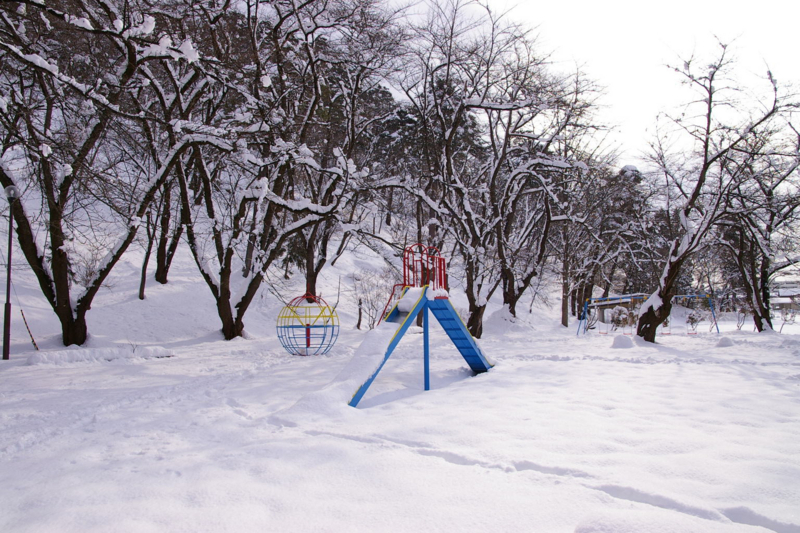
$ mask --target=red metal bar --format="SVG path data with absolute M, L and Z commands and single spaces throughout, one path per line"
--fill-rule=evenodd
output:
M 403 284 L 394 285 L 391 293 L 383 312 L 380 316 L 378 326 L 386 316 L 389 311 L 395 300 L 395 295 L 398 288 L 403 288 L 407 285 Z
M 446 262 L 436 247 L 427 247 L 419 243 L 417 243 L 405 248 L 403 258 L 403 285 L 418 287 L 428 285 L 436 289 L 442 288 L 446 289 Z
M 441 255 L 439 250 L 434 246 L 427 247 L 420 243 L 416 243 L 407 247 L 403 254 L 403 282 L 394 286 L 389 299 L 379 319 L 378 325 L 384 319 L 399 295 L 398 288 L 402 291 L 404 287 L 422 287 L 427 285 L 434 290 L 442 289 L 447 290 L 447 282 L 446 261 Z M 441 299 L 447 296 L 440 296 Z

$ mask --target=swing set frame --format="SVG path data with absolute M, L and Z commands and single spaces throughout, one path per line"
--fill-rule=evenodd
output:
M 621 296 L 598 298 L 587 298 L 584 303 L 582 312 L 579 318 L 577 336 L 582 333 L 586 333 L 591 325 L 599 321 L 596 314 L 594 323 L 589 318 L 589 312 L 591 308 L 599 309 L 600 308 L 604 309 L 616 303 L 633 305 L 636 300 L 642 300 L 642 304 L 648 296 L 641 294 L 622 295 Z M 693 294 L 676 295 L 670 300 L 674 303 L 681 300 L 706 300 L 711 311 L 713 326 L 718 334 L 720 333 L 715 309 L 712 297 L 707 293 Z M 671 331 L 666 333 L 662 331 L 661 335 L 670 335 Z M 608 335 L 608 331 L 599 333 Z

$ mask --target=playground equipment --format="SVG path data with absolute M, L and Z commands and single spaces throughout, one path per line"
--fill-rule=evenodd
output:
M 410 327 L 421 316 L 423 339 L 423 364 L 424 390 L 430 390 L 430 375 L 429 314 L 433 315 L 473 372 L 478 373 L 486 372 L 493 366 L 471 335 L 450 302 L 446 285 L 447 281 L 446 263 L 436 248 L 415 244 L 405 250 L 403 265 L 403 282 L 393 289 L 387 312 L 378 326 L 366 333 L 364 339 L 351 358 L 334 378 L 323 388 L 310 392 L 288 409 L 323 416 L 327 408 L 335 409 L 336 403 L 341 402 L 356 407 Z
M 736 326 L 737 330 L 741 330 L 745 322 L 747 317 L 749 316 L 746 308 L 742 307 L 742 308 L 737 309 L 737 324 Z
M 782 323 L 780 328 L 779 333 L 782 333 L 783 327 L 787 324 L 791 325 L 795 323 L 797 315 L 797 310 L 792 308 L 781 308 L 781 317 Z
M 645 294 L 639 293 L 613 297 L 586 299 L 579 321 L 577 334 L 586 333 L 589 328 L 597 323 L 598 333 L 602 335 L 621 328 L 624 334 L 631 336 L 637 315 L 636 311 L 649 296 Z M 711 317 L 710 331 L 715 328 L 719 332 L 713 300 L 709 294 L 675 295 L 671 302 L 686 306 L 687 302 L 705 300 L 709 306 Z M 704 318 L 701 314 L 694 312 L 687 317 L 687 333 L 691 335 L 696 334 L 698 325 Z M 671 325 L 674 317 L 669 317 L 662 326 L 661 335 L 670 335 L 672 331 Z M 612 310 L 607 320 L 606 310 Z M 627 308 L 627 316 L 623 311 Z
M 366 339 L 357 352 L 358 364 L 372 364 L 374 368 L 361 382 L 348 402 L 350 406 L 356 407 L 404 335 L 422 312 L 424 372 L 424 390 L 430 390 L 429 312 L 435 317 L 474 373 L 487 372 L 492 366 L 468 330 L 450 302 L 446 286 L 447 280 L 446 263 L 436 248 L 415 244 L 405 249 L 403 260 L 403 283 L 395 285 L 386 308 L 382 321 L 376 329 L 374 340 Z M 338 379 L 345 381 L 353 374 L 346 368 Z
M 706 301 L 709 308 L 711 317 L 711 323 L 709 327 L 709 332 L 716 328 L 717 333 L 720 333 L 713 301 L 710 294 L 687 294 L 685 295 L 675 295 L 672 299 L 672 303 L 684 306 L 688 303 L 696 301 Z M 692 312 L 688 315 L 686 320 L 687 324 L 687 334 L 692 335 L 696 335 L 698 326 L 701 321 L 705 319 L 696 309 L 692 309 Z
M 705 320 L 704 314 L 695 309 L 694 309 L 686 316 L 687 332 L 688 335 L 697 335 L 697 328 L 702 321 Z
M 303 356 L 312 355 L 321 355 L 327 353 L 336 342 L 339 332 L 339 319 L 335 309 L 329 306 L 322 298 L 307 293 L 302 296 L 292 299 L 279 313 L 276 326 L 278 338 L 283 346 L 290 354 Z
M 589 298 L 585 300 L 582 313 L 579 319 L 577 335 L 584 333 L 592 326 L 596 325 L 599 334 L 604 335 L 621 328 L 625 335 L 632 335 L 633 328 L 636 317 L 636 311 L 648 296 L 644 294 L 638 293 L 613 297 Z M 610 310 L 609 316 L 605 317 L 608 310 Z

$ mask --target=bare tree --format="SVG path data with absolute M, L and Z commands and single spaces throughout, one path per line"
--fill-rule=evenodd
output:
M 144 3 L 87 0 L 62 3 L 63 9 L 43 3 L 5 3 L 0 6 L 0 100 L 4 109 L 0 117 L 1 151 L 0 182 L 3 186 L 16 185 L 24 191 L 24 202 L 14 202 L 12 209 L 19 243 L 43 293 L 60 320 L 64 345 L 83 344 L 87 338 L 86 315 L 98 290 L 133 239 L 155 195 L 166 180 L 175 161 L 193 144 L 210 141 L 187 132 L 156 162 L 134 147 L 147 117 L 138 112 L 143 66 L 164 57 L 180 61 L 192 60 L 192 42 L 178 46 L 154 39 L 155 20 Z M 99 259 L 83 254 L 88 246 L 105 251 Z M 81 277 L 76 276 L 76 265 L 87 260 L 92 262 Z M 121 145 L 132 148 L 126 152 L 118 150 Z
M 398 69 L 406 35 L 399 23 L 402 10 L 388 8 L 386 4 L 375 0 L 349 0 L 345 2 L 331 4 L 330 13 L 336 24 L 337 38 L 325 40 L 324 52 L 326 59 L 325 72 L 317 119 L 309 131 L 306 144 L 317 153 L 323 166 L 335 163 L 337 149 L 360 168 L 373 167 L 375 155 L 371 138 L 377 135 L 383 121 L 395 111 L 394 99 L 384 86 L 387 76 Z M 317 280 L 323 268 L 342 254 L 353 231 L 358 230 L 359 205 L 372 187 L 365 180 L 354 184 L 354 192 L 341 207 L 339 216 L 327 217 L 299 232 L 292 238 L 298 256 L 297 261 L 305 273 L 307 291 L 317 295 Z M 319 175 L 308 175 L 308 191 L 313 202 L 322 189 Z M 333 250 L 328 250 L 337 240 L 339 245 Z
M 464 273 L 469 310 L 467 325 L 474 336 L 481 337 L 483 315 L 488 301 L 499 288 L 509 312 L 515 314 L 518 301 L 542 269 L 552 223 L 567 216 L 568 205 L 558 193 L 570 179 L 573 163 L 558 152 L 557 143 L 580 126 L 590 106 L 585 98 L 588 88 L 581 76 L 569 77 L 555 76 L 547 70 L 547 58 L 538 53 L 535 41 L 525 29 L 471 2 L 455 0 L 430 5 L 430 19 L 416 29 L 415 53 L 402 85 L 413 107 L 419 150 L 417 174 L 405 182 L 406 190 L 420 198 L 424 213 L 418 217 L 432 236 L 441 226 L 452 243 Z
M 591 298 L 596 285 L 603 285 L 606 297 L 619 264 L 638 260 L 641 253 L 639 226 L 642 222 L 640 218 L 647 202 L 642 185 L 643 178 L 635 167 L 627 166 L 617 172 L 613 171 L 608 160 L 592 160 L 588 157 L 588 163 L 581 179 L 576 181 L 576 187 L 569 191 L 569 202 L 574 205 L 570 219 L 560 222 L 551 240 L 555 256 L 561 258 L 562 272 L 562 313 L 561 322 L 566 328 L 569 324 L 569 314 L 575 316 L 582 311 L 585 300 Z
M 318 131 L 324 128 L 328 89 L 326 79 L 330 63 L 326 52 L 337 37 L 338 19 L 328 2 L 295 3 L 289 0 L 267 3 L 251 1 L 236 7 L 226 3 L 212 12 L 208 6 L 193 5 L 186 18 L 197 17 L 196 25 L 211 33 L 207 41 L 213 44 L 207 58 L 200 57 L 197 64 L 213 95 L 207 104 L 191 112 L 189 123 L 198 122 L 206 131 L 223 131 L 231 138 L 236 150 L 227 152 L 216 146 L 197 147 L 180 160 L 175 172 L 179 189 L 182 222 L 188 244 L 203 277 L 215 299 L 224 337 L 230 339 L 244 334 L 244 316 L 258 290 L 268 268 L 284 255 L 293 236 L 337 216 L 351 191 L 350 181 L 361 174 L 340 147 L 330 147 L 330 157 L 325 159 L 313 142 Z M 173 86 L 184 77 L 174 76 Z
M 747 175 L 751 163 L 762 154 L 744 149 L 764 131 L 773 127 L 773 123 L 791 104 L 781 92 L 772 75 L 768 76 L 768 95 L 749 103 L 744 101 L 744 94 L 730 76 L 733 65 L 727 46 L 721 43 L 718 57 L 707 64 L 691 59 L 675 70 L 697 94 L 697 100 L 691 102 L 682 116 L 671 119 L 681 140 L 694 144 L 691 153 L 674 155 L 667 152 L 668 140 L 661 138 L 653 147 L 653 161 L 666 180 L 675 196 L 675 209 L 679 234 L 670 244 L 657 289 L 641 307 L 637 330 L 637 334 L 649 342 L 654 342 L 657 328 L 670 315 L 671 303 L 682 268 L 693 253 L 707 244 L 710 231 L 724 213 L 728 196 Z
M 738 270 L 748 306 L 752 310 L 755 327 L 758 331 L 773 330 L 770 301 L 771 297 L 770 285 L 775 275 L 800 262 L 800 251 L 797 247 L 795 230 L 800 206 L 800 176 L 797 171 L 800 164 L 800 142 L 796 131 L 792 131 L 795 137 L 793 142 L 780 141 L 779 132 L 754 140 L 756 145 L 749 144 L 742 149 L 743 153 L 761 155 L 748 161 L 744 177 L 731 192 L 726 217 L 721 221 L 718 241 L 733 260 Z

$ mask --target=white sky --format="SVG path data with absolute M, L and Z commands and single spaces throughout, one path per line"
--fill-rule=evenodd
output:
M 544 2 L 531 0 L 488 0 L 497 9 L 512 7 L 511 18 L 535 28 L 544 49 L 553 51 L 553 61 L 569 70 L 580 64 L 583 71 L 605 88 L 603 121 L 618 125 L 618 132 L 613 137 L 619 144 L 620 164 L 636 163 L 635 158 L 647 148 L 647 141 L 653 137 L 655 119 L 659 112 L 674 109 L 681 101 L 680 77 L 666 68 L 667 64 L 679 64 L 693 53 L 702 58 L 716 53 L 715 36 L 725 43 L 733 41 L 733 50 L 743 71 L 763 75 L 769 67 L 779 82 L 794 82 L 800 89 L 800 3 L 796 0 L 763 0 L 759 2 L 693 0 L 676 0 L 660 3 L 626 0 Z

